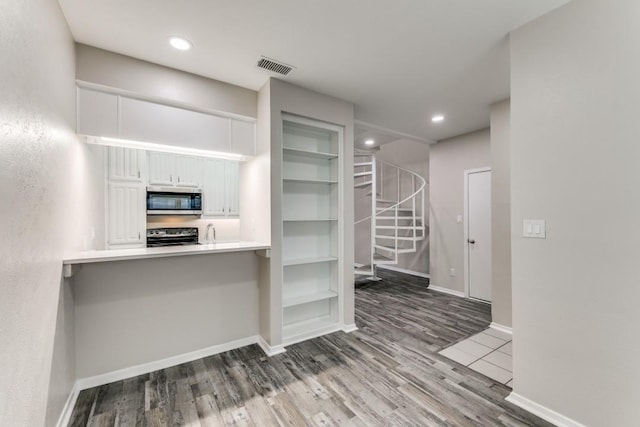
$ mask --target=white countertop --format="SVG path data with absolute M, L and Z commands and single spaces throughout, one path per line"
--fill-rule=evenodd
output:
M 141 259 L 196 255 L 223 253 L 270 249 L 270 245 L 258 242 L 251 242 L 242 241 L 238 242 L 224 242 L 212 244 L 205 244 L 185 246 L 174 246 L 147 248 L 117 249 L 105 250 L 97 250 L 78 252 L 64 258 L 63 264 L 67 265 L 102 262 Z

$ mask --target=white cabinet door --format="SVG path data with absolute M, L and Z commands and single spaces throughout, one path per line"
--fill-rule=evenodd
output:
M 176 178 L 175 183 L 177 186 L 190 187 L 200 187 L 202 180 L 202 159 L 197 157 L 181 155 L 177 155 L 175 158 L 175 174 Z
M 225 188 L 226 210 L 225 212 L 227 216 L 239 216 L 239 162 L 226 161 L 225 173 Z
M 204 215 L 212 215 L 221 216 L 225 215 L 225 179 L 226 175 L 225 170 L 225 160 L 213 159 L 203 159 L 203 211 Z
M 110 180 L 121 181 L 142 182 L 143 171 L 145 160 L 145 152 L 141 150 L 117 147 L 108 147 L 108 176 Z
M 139 183 L 121 183 L 113 182 L 108 184 L 108 232 L 107 243 L 109 247 L 124 245 L 128 247 L 141 247 L 145 245 L 146 235 L 145 229 L 146 225 L 145 206 L 145 188 L 143 184 Z
M 144 101 L 121 97 L 120 104 L 120 138 L 184 147 L 225 152 L 229 150 L 230 140 L 230 119 L 160 104 Z
M 176 180 L 175 173 L 175 155 L 173 154 L 156 152 L 149 152 L 148 162 L 149 176 L 149 185 L 166 186 L 173 186 Z
M 95 136 L 118 137 L 118 96 L 84 88 L 78 87 L 77 92 L 77 132 L 81 134 Z
M 231 119 L 231 147 L 230 151 L 234 153 L 252 156 L 255 156 L 255 123 Z

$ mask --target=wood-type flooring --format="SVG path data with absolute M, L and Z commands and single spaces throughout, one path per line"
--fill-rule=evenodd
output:
M 511 389 L 436 353 L 442 349 L 486 328 L 490 321 L 490 306 L 485 304 L 428 290 L 426 279 L 382 270 L 383 281 L 358 286 L 356 290 L 356 323 L 359 330 L 349 334 L 339 332 L 287 347 L 287 353 L 268 358 L 256 344 L 129 379 L 82 391 L 79 396 L 71 418 L 70 426 L 278 426 L 545 426 L 549 424 L 504 400 Z

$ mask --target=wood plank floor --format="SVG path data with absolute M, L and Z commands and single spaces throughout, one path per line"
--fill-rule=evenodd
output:
M 550 425 L 503 400 L 511 389 L 436 353 L 442 349 L 487 327 L 490 321 L 490 309 L 488 305 L 427 290 L 427 280 L 384 270 L 382 281 L 360 286 L 356 289 L 356 322 L 359 330 L 350 334 L 339 332 L 288 347 L 285 354 L 268 358 L 254 345 L 81 392 L 72 415 L 70 426 L 216 426 L 227 425 L 250 426 L 515 426 Z

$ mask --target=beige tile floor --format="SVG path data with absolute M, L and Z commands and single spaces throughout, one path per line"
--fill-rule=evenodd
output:
M 455 344 L 438 353 L 448 358 L 468 367 L 510 387 L 512 386 L 512 348 L 511 335 L 504 332 L 489 328 L 477 334 Z

